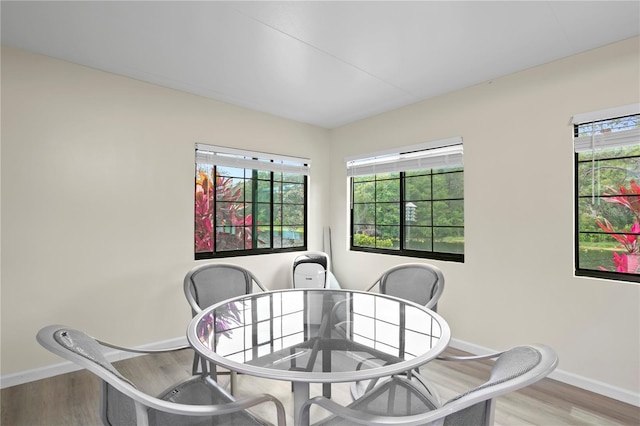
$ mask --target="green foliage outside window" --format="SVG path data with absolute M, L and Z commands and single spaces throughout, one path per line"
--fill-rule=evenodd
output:
M 196 258 L 213 257 L 217 254 L 245 252 L 258 253 L 262 250 L 273 250 L 305 246 L 305 194 L 306 182 L 305 175 L 206 165 L 198 165 L 196 174 L 195 205 L 195 248 Z
M 352 183 L 352 198 L 353 202 L 352 217 L 352 244 L 354 248 L 387 250 L 401 254 L 434 257 L 436 253 L 444 254 L 455 260 L 461 260 L 464 252 L 464 189 L 462 168 L 448 168 L 359 176 L 354 177 Z

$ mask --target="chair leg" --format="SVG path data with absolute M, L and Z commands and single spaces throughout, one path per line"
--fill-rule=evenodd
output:
M 192 375 L 194 375 L 198 374 L 198 366 L 200 362 L 200 358 L 198 354 L 194 354 L 194 357 L 192 369 Z
M 231 395 L 234 395 L 235 391 L 235 390 L 237 387 L 237 373 L 234 371 L 230 371 L 230 391 Z

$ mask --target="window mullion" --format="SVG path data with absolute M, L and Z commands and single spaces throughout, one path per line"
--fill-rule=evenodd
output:
M 258 206 L 258 171 L 254 169 L 252 171 L 252 180 L 251 185 L 252 189 L 251 193 L 252 213 L 251 236 L 252 244 L 251 249 L 258 249 L 258 232 L 257 228 Z M 245 199 L 246 202 L 246 196 Z
M 212 181 L 213 186 L 213 201 L 212 199 L 213 204 L 212 211 L 212 230 L 213 234 L 212 239 L 212 254 L 215 254 L 217 250 L 217 228 L 218 230 L 217 223 L 217 205 L 218 201 L 217 192 L 218 188 L 217 187 L 217 166 L 213 166 L 213 183 Z
M 399 232 L 400 246 L 400 250 L 405 250 L 405 226 L 406 212 L 405 189 L 405 172 L 400 172 L 400 192 L 399 196 L 400 200 L 400 227 Z
M 275 224 L 275 211 L 276 211 L 275 207 L 274 186 L 274 173 L 270 173 L 270 195 L 269 193 L 270 201 L 270 222 L 269 226 L 270 238 L 270 248 L 274 248 L 274 242 L 275 230 L 274 232 Z
M 434 177 L 433 168 L 430 171 L 431 180 L 430 178 L 430 188 L 431 200 L 430 204 L 431 230 L 431 250 L 434 251 L 435 245 L 435 234 L 434 213 L 435 212 L 434 205 L 434 198 L 435 200 L 434 191 L 434 184 L 433 186 Z
M 378 239 L 377 235 L 378 223 L 378 214 L 377 216 L 378 210 L 378 176 L 376 176 L 374 180 L 374 213 L 373 211 L 374 217 L 373 223 L 374 227 L 373 233 L 374 243 L 374 247 L 378 249 Z

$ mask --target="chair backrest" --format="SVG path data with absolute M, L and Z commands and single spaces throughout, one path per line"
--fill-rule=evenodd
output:
M 453 412 L 446 416 L 444 425 L 458 425 L 462 424 L 489 425 L 493 424 L 495 409 L 495 398 L 506 393 L 525 387 L 542 379 L 552 372 L 557 366 L 558 358 L 555 352 L 547 346 L 541 345 L 518 346 L 501 354 L 493 365 L 489 379 L 484 383 L 453 398 L 446 402 L 440 410 L 452 410 Z
M 230 298 L 252 293 L 254 282 L 261 291 L 267 291 L 264 287 L 253 273 L 246 269 L 240 266 L 226 263 L 215 263 L 198 266 L 187 273 L 184 279 L 184 293 L 191 307 L 194 315 L 203 309 L 217 303 Z
M 437 303 L 444 289 L 444 276 L 441 270 L 435 266 L 423 263 L 406 263 L 391 268 L 384 272 L 379 279 L 380 293 L 386 294 L 415 302 L 435 311 L 437 310 Z
M 309 251 L 294 258 L 292 265 L 292 284 L 294 288 L 326 288 L 329 286 L 330 258 L 326 253 L 317 251 Z

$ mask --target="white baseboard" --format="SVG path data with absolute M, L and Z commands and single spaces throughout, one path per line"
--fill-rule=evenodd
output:
M 549 378 L 605 396 L 629 404 L 636 406 L 640 406 L 640 393 L 618 387 L 561 370 L 556 368 L 549 376 Z M 497 351 L 491 349 L 457 339 L 452 338 L 449 346 L 476 355 L 484 355 Z
M 34 369 L 6 375 L 0 376 L 0 387 L 1 389 L 55 376 L 66 373 L 76 371 L 82 368 L 70 361 L 60 363 L 54 364 Z M 160 349 L 180 346 L 188 344 L 186 337 L 181 337 L 136 347 L 133 349 L 144 350 L 156 350 Z M 112 351 L 106 353 L 105 355 L 110 362 L 113 362 L 142 355 L 137 353 L 127 352 L 113 349 Z

